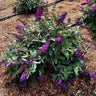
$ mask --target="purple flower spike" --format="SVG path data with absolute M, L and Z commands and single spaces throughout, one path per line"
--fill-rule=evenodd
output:
M 88 2 L 85 2 L 81 3 L 81 5 L 85 5 L 89 3 Z
M 2 77 L 6 76 L 4 75 L 6 74 L 2 73 Z
M 30 61 L 33 66 L 33 60 L 30 60 Z
M 69 81 L 72 86 L 74 86 L 74 82 L 73 79 L 70 79 Z
M 86 69 L 86 65 L 85 65 L 81 68 Z
M 58 77 L 55 82 L 56 84 L 56 86 L 62 86 L 62 81 L 60 77 Z
M 86 3 L 91 3 L 91 0 L 85 0 L 88 2 Z
M 91 0 L 86 0 L 86 2 L 81 3 L 81 5 L 85 5 L 91 3 Z
M 22 24 L 27 25 L 27 23 L 25 22 Z
M 12 63 L 11 63 L 7 66 L 10 67 L 14 64 Z
M 15 5 L 19 4 L 17 3 L 19 2 L 15 2 Z
M 76 51 L 75 49 L 75 55 L 76 55 L 81 58 L 82 58 L 82 54 L 78 48 Z
M 67 12 L 63 13 L 60 17 L 60 18 L 58 22 L 59 26 L 62 22 L 63 24 L 64 19 L 66 18 Z
M 77 18 L 76 22 L 78 23 L 82 23 L 80 22 L 81 18 Z
M 94 6 L 89 10 L 92 12 L 94 12 L 96 9 L 96 5 Z
M 65 83 L 62 84 L 62 89 L 65 90 L 67 89 L 67 87 Z
M 19 40 L 24 39 L 24 35 L 23 37 L 21 34 L 14 36 Z
M 43 83 L 44 81 L 44 77 L 38 76 L 37 78 L 39 82 L 39 83 Z
M 42 11 L 41 7 L 38 7 L 36 13 L 36 21 L 39 21 L 40 20 L 42 15 Z
M 24 61 L 20 67 L 23 68 L 21 67 L 28 68 L 29 61 L 27 60 L 25 61 Z
M 46 3 L 42 0 L 40 1 L 44 4 Z
M 57 37 L 55 40 L 56 43 L 60 43 L 62 40 L 62 38 L 61 37 Z
M 92 78 L 96 79 L 96 74 L 93 72 L 89 72 L 89 76 Z
M 41 50 L 42 52 L 46 52 L 48 49 L 49 45 L 50 44 L 46 43 L 42 46 Z
M 28 69 L 26 69 L 22 74 L 20 78 L 20 82 L 24 82 L 25 81 L 27 77 Z
M 36 56 L 37 59 L 39 55 L 39 54 L 37 51 Z
M 13 7 L 13 10 L 16 11 L 16 7 Z
M 6 61 L 5 66 L 11 67 L 13 64 L 14 63 L 7 62 Z
M 20 25 L 18 25 L 14 28 L 19 29 L 24 29 L 24 27 Z
M 70 16 L 68 19 L 68 22 L 72 21 L 71 20 Z
M 29 61 L 27 60 L 24 62 L 27 64 L 29 64 Z

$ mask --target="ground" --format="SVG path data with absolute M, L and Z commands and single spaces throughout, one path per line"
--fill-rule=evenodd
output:
M 96 96 L 96 80 L 92 79 L 90 81 L 88 77 L 85 77 L 81 76 L 78 78 L 74 78 L 74 86 L 73 86 L 69 84 L 67 92 L 61 91 L 56 88 L 55 89 L 54 82 L 53 84 L 49 77 L 51 77 L 50 74 L 50 72 L 46 73 L 45 82 L 43 87 L 41 87 L 38 83 L 30 82 L 29 83 L 27 88 L 23 88 L 22 85 L 23 84 L 12 83 L 14 82 L 8 83 L 6 85 L 6 83 L 8 79 L 8 75 L 4 76 L 1 74 L 5 72 L 4 66 L 2 64 L 0 67 L 0 96 Z M 17 32 L 15 28 L 16 25 L 22 25 L 18 19 L 20 19 L 27 22 L 31 22 L 29 20 L 29 18 L 31 18 L 36 15 L 30 14 L 32 15 L 27 15 L 23 14 L 25 15 L 20 15 L 1 21 L 0 22 L 0 53 L 2 52 L 9 51 L 7 50 L 11 47 L 7 44 L 10 42 L 9 39 L 15 39 L 10 35 L 7 34 L 9 33 L 17 33 Z M 81 15 L 81 14 L 80 10 L 82 6 L 81 7 L 80 3 L 87 0 L 66 0 L 57 4 L 56 7 L 57 9 L 59 6 L 59 9 L 55 12 L 61 14 L 66 11 L 67 13 L 68 11 L 67 17 L 65 21 L 65 23 L 70 16 L 72 19 L 71 23 L 74 23 L 77 17 Z M 96 52 L 96 47 L 92 44 L 88 50 L 84 57 L 85 64 L 89 67 L 89 70 L 96 72 Z M 13 9 L 12 2 L 14 0 L 0 0 L 0 18 L 1 18 L 8 15 L 13 14 L 12 7 Z M 95 42 L 95 39 L 92 39 L 90 35 L 91 31 L 92 30 L 88 30 L 88 28 L 81 28 L 80 26 L 79 34 L 80 32 L 83 36 L 85 38 Z M 54 1 L 56 0 L 44 0 L 50 2 Z M 50 10 L 53 6 L 53 5 L 47 8 Z M 90 44 L 89 43 L 85 43 L 86 47 Z M 1 56 L 0 58 L 1 60 Z M 8 37 L 10 38 L 7 38 Z

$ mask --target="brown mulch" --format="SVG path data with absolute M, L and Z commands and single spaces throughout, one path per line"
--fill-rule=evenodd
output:
M 61 90 L 61 91 L 56 88 L 54 83 L 50 80 L 51 76 L 50 77 L 50 72 L 47 72 L 46 75 L 44 85 L 42 86 L 39 84 L 32 81 L 29 82 L 27 88 L 25 88 L 19 83 L 18 82 L 16 83 L 13 82 L 9 83 L 6 84 L 7 81 L 10 74 L 4 76 L 1 74 L 5 72 L 4 65 L 1 65 L 0 68 L 0 96 L 96 96 L 96 80 L 92 79 L 90 79 L 87 77 L 82 76 L 78 77 L 79 78 L 74 77 L 74 86 L 73 86 L 70 84 L 68 84 L 68 90 L 65 92 Z M 15 39 L 10 35 L 6 34 L 9 32 L 13 33 L 17 33 L 16 29 L 15 28 L 16 25 L 23 25 L 17 20 L 20 19 L 26 22 L 30 22 L 29 19 L 30 18 L 31 18 L 35 15 L 27 15 L 23 14 L 25 15 L 20 15 L 1 21 L 0 22 L 0 53 L 3 52 L 8 51 L 10 47 L 8 43 L 11 41 L 9 41 L 10 37 L 13 41 Z M 67 18 L 71 17 L 72 19 L 71 23 L 74 23 L 76 18 L 81 15 L 81 14 L 80 10 L 82 6 L 81 7 L 80 3 L 87 0 L 66 0 L 57 4 L 56 7 L 56 8 L 60 7 L 59 8 L 58 10 L 57 8 L 56 15 L 57 13 L 61 14 L 66 11 L 68 12 L 67 17 L 65 21 L 66 22 L 67 22 Z M 89 69 L 95 72 L 96 72 L 96 52 L 96 47 L 92 44 L 87 52 L 84 57 L 85 59 L 85 63 L 88 67 L 89 65 Z M 8 5 L 8 2 L 12 1 L 10 0 L 0 0 L 0 18 L 8 15 L 13 14 L 12 9 L 12 5 Z M 82 34 L 83 34 L 84 38 L 88 39 L 92 41 L 96 41 L 96 40 L 91 39 L 90 35 L 89 35 L 91 31 L 86 28 L 80 28 L 79 32 Z M 50 2 L 54 1 L 56 0 L 44 0 Z M 48 9 L 50 10 L 53 6 L 50 6 Z M 87 46 L 90 44 L 88 43 L 84 44 Z M 5 37 L 8 36 L 9 38 Z

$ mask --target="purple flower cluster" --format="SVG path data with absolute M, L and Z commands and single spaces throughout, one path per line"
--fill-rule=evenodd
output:
M 13 10 L 16 11 L 16 7 L 13 7 Z
M 25 22 L 22 24 L 27 25 L 27 23 Z
M 6 76 L 4 75 L 6 74 L 2 73 L 2 77 Z
M 56 86 L 61 86 L 62 85 L 62 81 L 60 77 L 58 77 L 55 82 L 56 84 Z
M 69 24 L 71 22 L 71 18 L 69 16 L 68 20 Z
M 86 65 L 85 65 L 81 68 L 86 69 Z
M 56 43 L 60 43 L 62 40 L 62 38 L 61 37 L 57 37 L 55 40 Z
M 27 78 L 28 69 L 25 69 L 25 70 L 22 74 L 20 78 L 20 82 L 24 82 Z
M 86 0 L 86 2 L 81 3 L 81 5 L 85 5 L 91 3 L 91 0 Z
M 20 68 L 25 67 L 23 68 L 28 68 L 29 67 L 29 63 L 30 61 L 33 66 L 33 60 L 29 60 L 31 61 L 27 60 L 23 62 Z
M 18 25 L 14 28 L 19 29 L 24 29 L 24 27 L 20 25 Z
M 90 10 L 92 12 L 96 11 L 96 5 L 94 6 L 92 6 Z
M 90 71 L 89 74 L 90 77 L 96 79 L 96 74 L 95 73 Z
M 15 2 L 15 5 L 19 4 L 17 3 L 19 2 Z
M 24 39 L 24 35 L 23 37 L 21 34 L 14 36 L 19 40 Z
M 39 54 L 37 51 L 36 56 L 37 59 L 39 55 Z
M 74 82 L 73 79 L 70 79 L 69 81 L 72 86 L 74 86 Z
M 82 58 L 82 54 L 78 48 L 76 51 L 75 49 L 75 55 L 76 55 L 81 58 Z
M 60 18 L 58 22 L 59 26 L 62 22 L 63 24 L 64 19 L 66 18 L 67 12 L 63 13 L 60 17 Z
M 49 44 L 48 43 L 44 43 L 46 44 L 42 45 L 41 50 L 42 52 L 46 52 L 48 50 Z
M 80 24 L 81 22 L 80 23 L 81 18 L 78 18 L 77 17 L 76 22 Z
M 62 88 L 64 90 L 68 89 L 67 88 L 66 84 L 64 83 L 62 83 L 62 81 L 60 77 L 58 77 L 55 82 L 57 87 Z
M 7 62 L 6 61 L 5 66 L 11 67 L 13 64 L 14 63 Z
M 44 81 L 44 77 L 38 76 L 37 78 L 39 82 L 39 83 L 43 83 Z
M 42 15 L 42 11 L 41 7 L 38 7 L 36 13 L 36 21 L 39 21 L 40 20 Z
M 44 4 L 46 3 L 42 0 L 40 1 Z

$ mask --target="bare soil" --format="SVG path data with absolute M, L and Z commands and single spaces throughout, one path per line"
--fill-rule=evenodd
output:
M 9 83 L 6 84 L 6 83 L 8 80 L 10 74 L 3 76 L 3 74 L 1 74 L 5 72 L 5 70 L 4 65 L 0 65 L 0 96 L 96 96 L 96 80 L 92 79 L 90 79 L 87 77 L 81 76 L 77 78 L 75 76 L 74 81 L 74 86 L 73 86 L 70 84 L 68 84 L 68 88 L 67 92 L 61 91 L 56 88 L 54 83 L 50 80 L 51 77 L 50 72 L 47 72 L 46 74 L 44 86 L 39 85 L 38 83 L 33 83 L 35 82 L 30 81 L 27 88 L 25 88 L 19 83 L 18 82 L 16 83 L 13 82 Z M 30 18 L 31 18 L 36 15 L 33 14 L 29 15 L 23 14 L 1 21 L 0 22 L 0 53 L 3 52 L 8 51 L 10 47 L 9 42 L 10 39 L 14 40 L 14 37 L 10 35 L 8 35 L 9 32 L 13 33 L 17 33 L 16 29 L 15 28 L 16 25 L 22 25 L 20 21 L 17 20 L 20 19 L 26 22 L 30 22 L 29 19 Z M 80 12 L 82 5 L 81 7 L 80 3 L 87 0 L 66 0 L 61 2 L 57 4 L 56 3 L 56 8 L 60 8 L 56 11 L 56 14 L 61 14 L 66 11 L 67 12 L 68 12 L 65 22 L 67 22 L 67 20 L 70 16 L 72 19 L 71 23 L 74 23 L 77 17 L 81 15 L 81 12 Z M 92 43 L 90 47 L 87 51 L 87 52 L 84 57 L 85 64 L 89 67 L 89 70 L 96 72 L 96 48 Z M 13 14 L 12 8 L 14 7 L 8 3 L 12 0 L 0 0 L 0 18 L 8 15 Z M 80 32 L 83 36 L 85 38 L 95 42 L 96 40 L 91 38 L 90 34 L 91 32 L 92 31 L 87 28 L 81 28 L 80 26 L 79 34 Z M 50 2 L 54 1 L 56 0 L 44 0 Z M 47 8 L 50 9 L 48 10 L 52 9 L 53 5 Z M 86 47 L 90 44 L 89 43 L 85 43 Z M 1 56 L 0 58 L 1 60 Z

